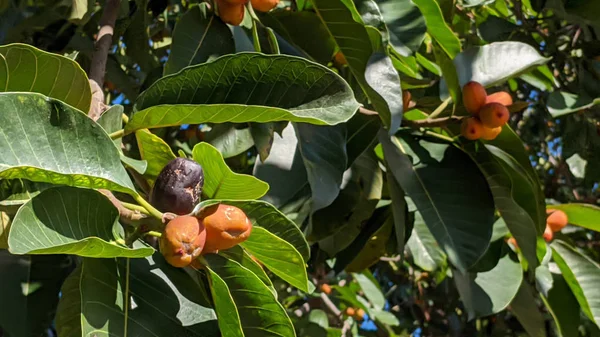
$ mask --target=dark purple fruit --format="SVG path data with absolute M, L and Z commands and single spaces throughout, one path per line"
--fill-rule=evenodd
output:
M 199 202 L 204 182 L 204 174 L 201 165 L 192 160 L 181 158 L 176 158 L 168 163 L 159 174 L 153 187 L 150 198 L 151 204 L 159 210 L 163 212 L 170 212 L 179 215 L 189 214 Z

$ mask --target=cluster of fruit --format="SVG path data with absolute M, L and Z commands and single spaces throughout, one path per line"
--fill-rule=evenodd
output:
M 237 26 L 242 22 L 245 14 L 245 6 L 248 2 L 248 0 L 217 0 L 218 11 L 220 19 L 225 23 Z M 276 7 L 280 0 L 251 0 L 251 4 L 253 9 L 260 12 L 267 12 Z
M 352 307 L 347 307 L 345 310 L 345 314 L 349 317 L 353 317 L 356 321 L 360 321 L 359 322 L 363 320 L 365 315 L 365 311 L 361 308 L 356 309 Z M 320 286 L 320 290 L 324 293 L 328 295 L 332 294 L 332 289 L 330 285 L 325 283 Z
M 568 222 L 568 218 L 565 212 L 558 210 L 553 210 L 549 209 L 545 211 L 548 215 L 546 222 L 546 226 L 543 235 L 544 241 L 548 242 L 552 241 L 554 237 L 554 233 L 560 231 L 567 226 Z M 517 248 L 518 246 L 515 237 L 510 237 L 507 242 Z
M 201 209 L 198 214 L 190 215 L 199 202 L 204 182 L 204 173 L 202 167 L 194 161 L 183 158 L 176 158 L 167 164 L 159 174 L 152 190 L 150 201 L 153 206 L 164 212 L 168 212 L 179 215 L 167 223 L 159 242 L 160 250 L 167 262 L 176 267 L 184 267 L 189 265 L 198 266 L 196 259 L 202 254 L 215 253 L 221 250 L 228 249 L 248 239 L 252 229 L 252 223 L 241 209 L 230 205 L 222 204 L 214 204 Z
M 502 126 L 508 122 L 510 113 L 507 107 L 513 104 L 512 97 L 506 92 L 502 91 L 494 93 L 488 96 L 484 87 L 478 82 L 470 81 L 462 89 L 463 104 L 466 109 L 472 116 L 464 119 L 461 126 L 461 135 L 470 140 L 484 139 L 485 140 L 491 140 L 497 137 L 502 131 Z

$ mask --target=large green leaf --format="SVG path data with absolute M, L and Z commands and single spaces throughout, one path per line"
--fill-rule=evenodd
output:
M 408 49 L 409 52 L 413 52 L 419 49 L 423 41 L 427 28 L 424 17 L 421 13 L 418 7 L 409 0 L 376 0 L 382 14 L 389 33 L 390 43 L 402 54 L 406 56 L 405 50 Z
M 215 254 L 209 254 L 204 257 L 209 263 L 208 268 L 212 292 L 222 334 L 226 336 L 265 337 L 269 336 L 286 337 L 296 337 L 294 328 L 285 310 L 265 284 L 253 273 L 236 262 Z
M 562 116 L 575 112 L 587 109 L 595 105 L 600 104 L 600 98 L 595 99 L 585 96 L 585 94 L 579 95 L 574 94 L 563 91 L 554 91 L 549 96 L 547 102 L 547 109 L 554 118 Z
M 535 199 L 535 196 L 531 196 L 532 190 L 531 185 L 518 186 L 522 181 L 518 176 L 519 173 L 512 170 L 507 165 L 503 165 L 501 161 L 490 153 L 486 148 L 475 149 L 474 145 L 464 147 L 467 152 L 479 167 L 491 189 L 495 204 L 510 231 L 517 241 L 524 256 L 528 261 L 532 270 L 539 264 L 536 251 L 537 224 L 536 226 L 536 212 L 530 213 L 527 206 L 522 204 Z M 522 194 L 517 194 L 521 192 L 525 192 Z
M 208 198 L 215 199 L 257 199 L 263 196 L 268 191 L 269 185 L 252 176 L 235 173 L 228 167 L 219 151 L 211 145 L 207 143 L 198 143 L 193 150 L 193 159 L 203 167 L 205 178 L 203 192 Z
M 405 192 L 413 201 L 431 232 L 448 256 L 449 260 L 458 268 L 463 271 L 474 264 L 486 250 L 491 237 L 494 220 L 494 204 L 491 193 L 483 176 L 464 152 L 446 143 L 436 143 L 413 137 L 409 134 L 403 133 L 400 139 L 388 137 L 380 132 L 380 138 L 386 161 L 391 169 L 393 175 Z
M 461 51 L 461 44 L 458 38 L 446 23 L 441 9 L 438 3 L 434 0 L 413 0 L 412 2 L 418 7 L 425 19 L 427 31 L 437 42 L 450 59 L 454 59 Z
M 469 318 L 479 317 L 491 315 L 499 312 L 505 309 L 511 302 L 517 293 L 523 280 L 523 274 L 521 266 L 517 258 L 508 253 L 502 257 L 494 268 L 486 272 L 472 273 L 464 274 L 457 270 L 453 272 L 454 279 L 462 301 L 467 309 Z
M 600 207 L 591 204 L 587 204 L 569 203 L 571 204 L 553 205 L 548 205 L 548 209 L 556 209 L 564 211 L 567 215 L 569 224 L 572 224 L 599 232 L 600 232 Z
M 36 92 L 57 99 L 85 112 L 89 110 L 91 102 L 91 89 L 86 75 L 77 62 L 63 56 L 46 52 L 29 45 L 21 44 L 11 44 L 4 46 L 0 46 L 0 53 L 4 57 L 6 68 L 0 63 L 0 92 Z
M 4 250 L 0 250 L 0 272 L 2 276 L 0 280 L 0 300 L 3 305 L 0 311 L 0 328 L 7 334 L 11 336 L 41 336 L 50 326 L 58 303 L 60 288 L 63 282 L 72 270 L 71 258 L 64 255 L 40 256 L 14 256 Z
M 541 56 L 535 48 L 526 43 L 511 41 L 497 42 L 478 47 L 470 48 L 458 54 L 453 60 L 458 74 L 461 87 L 469 81 L 476 81 L 487 87 L 500 84 L 511 78 L 515 77 L 549 61 L 549 59 Z M 448 91 L 446 82 L 443 79 L 440 83 L 440 93 L 443 97 L 447 96 Z
M 261 227 L 257 227 L 252 229 L 252 233 L 248 239 L 241 244 L 243 248 L 254 256 L 270 270 L 279 277 L 293 286 L 305 292 L 309 291 L 308 284 L 308 280 L 304 261 L 301 254 L 289 243 L 272 233 Z
M 540 296 L 549 312 L 552 316 L 557 327 L 557 331 L 561 337 L 577 336 L 579 327 L 581 322 L 580 307 L 572 291 L 562 275 L 548 272 L 550 277 L 551 285 L 551 289 L 544 289 L 540 291 Z M 536 272 L 536 278 L 538 276 Z
M 81 112 L 57 100 L 33 93 L 0 93 L 0 110 L 7 113 L 0 113 L 0 179 L 24 178 L 32 181 L 92 188 L 101 188 L 134 194 L 135 189 L 127 173 L 121 164 L 118 150 L 103 129 Z
M 235 47 L 232 33 L 225 23 L 217 18 L 209 8 L 208 3 L 202 3 L 197 6 L 193 7 L 182 16 L 177 23 L 173 32 L 173 39 L 171 51 L 164 68 L 164 75 L 173 74 L 188 66 L 203 63 L 209 61 L 214 58 L 227 54 L 231 54 L 235 52 Z
M 352 274 L 353 278 L 357 281 L 361 288 L 364 294 L 371 303 L 376 310 L 382 310 L 385 305 L 385 299 L 384 295 L 378 285 L 374 281 L 373 276 L 367 271 L 360 274 L 356 273 Z
M 133 249 L 116 243 L 120 226 L 118 222 L 119 215 L 117 210 L 107 198 L 97 191 L 64 186 L 48 189 L 33 198 L 20 208 L 12 223 L 8 241 L 10 251 L 14 254 L 72 254 L 81 256 L 106 258 L 115 257 L 143 257 L 151 255 L 155 250 L 148 247 Z
M 287 120 L 325 125 L 332 125 L 346 121 L 356 112 L 358 105 L 349 86 L 341 77 L 325 67 L 302 58 L 282 55 L 266 55 L 254 53 L 240 53 L 233 55 L 223 56 L 212 62 L 189 67 L 179 73 L 167 76 L 157 81 L 138 97 L 135 107 L 138 111 L 126 126 L 126 133 L 142 128 L 153 128 L 184 124 L 236 122 L 266 122 Z
M 135 134 L 136 136 L 139 151 L 142 159 L 147 161 L 148 165 L 145 172 L 145 176 L 152 182 L 155 181 L 162 169 L 172 160 L 176 158 L 169 145 L 161 138 L 147 130 L 143 129 L 141 130 L 137 130 Z
M 316 13 L 324 24 L 345 57 L 352 73 L 362 88 L 389 130 L 395 131 L 399 127 L 402 117 L 402 105 L 393 98 L 401 94 L 399 85 L 394 86 L 397 75 L 395 69 L 381 66 L 381 74 L 372 73 L 368 75 L 371 79 L 367 81 L 367 68 L 374 49 L 366 27 L 351 0 L 311 0 Z M 389 58 L 383 56 L 381 64 L 388 64 Z M 376 80 L 381 77 L 381 81 Z
M 553 258 L 560 269 L 572 292 L 575 296 L 584 314 L 598 326 L 600 323 L 600 289 L 597 287 L 600 282 L 600 266 L 589 257 L 576 250 L 562 241 L 557 240 L 552 243 L 553 254 Z
M 254 123 L 249 127 L 243 127 L 243 125 L 228 123 L 223 123 L 221 124 L 214 124 L 209 132 L 205 134 L 204 142 L 205 141 L 215 147 L 221 153 L 224 158 L 229 158 L 240 154 L 246 151 L 255 145 L 255 139 L 253 139 L 253 132 L 256 130 L 264 130 L 263 127 L 267 128 L 273 125 L 273 123 Z M 255 146 L 259 149 L 259 145 Z
M 263 269 L 260 264 L 255 261 L 241 246 L 235 246 L 227 250 L 221 251 L 218 254 L 236 262 L 256 275 L 277 297 L 277 294 L 270 279 Z
M 196 284 L 184 270 L 172 267 L 165 261 L 160 253 L 156 253 L 152 256 L 142 259 L 100 259 L 85 258 L 82 263 L 63 285 L 56 321 L 58 333 L 61 337 L 100 336 L 173 336 L 212 337 L 220 336 L 214 311 L 209 307 L 208 297 L 201 285 Z M 127 310 L 124 304 L 126 298 L 129 298 Z

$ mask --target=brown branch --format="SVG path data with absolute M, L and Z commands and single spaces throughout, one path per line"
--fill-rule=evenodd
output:
M 93 120 L 97 120 L 106 108 L 104 101 L 104 94 L 102 88 L 104 82 L 104 78 L 106 70 L 106 64 L 109 50 L 112 45 L 115 24 L 119 11 L 121 0 L 106 0 L 102 16 L 100 19 L 100 28 L 95 41 L 89 74 L 89 79 L 93 94 L 92 99 L 92 105 L 88 114 Z
M 110 191 L 103 189 L 99 189 L 98 191 L 105 195 L 114 206 L 116 207 L 119 212 L 121 221 L 127 224 L 138 224 L 142 220 L 148 219 L 148 216 L 140 212 L 135 210 L 131 210 L 125 207 Z
M 413 128 L 428 127 L 443 127 L 449 124 L 456 124 L 461 122 L 466 117 L 453 116 L 449 117 L 435 118 L 430 118 L 419 120 L 412 120 L 402 119 L 402 126 L 408 126 Z M 375 115 L 379 114 L 375 111 L 360 107 L 359 109 L 359 113 L 367 115 Z

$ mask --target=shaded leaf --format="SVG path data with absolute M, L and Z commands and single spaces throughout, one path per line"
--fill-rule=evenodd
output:
M 427 28 L 424 17 L 421 13 L 418 7 L 409 0 L 376 0 L 381 11 L 389 34 L 390 42 L 402 55 L 407 55 L 404 51 L 408 49 L 407 51 L 414 52 L 419 49 L 424 39 Z
M 527 283 L 523 282 L 520 287 L 516 295 L 510 305 L 510 309 L 524 328 L 530 337 L 543 337 L 547 336 L 546 333 L 545 320 L 536 304 L 536 300 L 534 296 L 531 288 Z
M 146 161 L 148 165 L 144 174 L 152 183 L 154 182 L 161 171 L 170 161 L 176 158 L 170 147 L 166 142 L 156 135 L 145 129 L 135 131 L 136 137 L 141 158 Z
M 414 226 L 411 235 L 406 244 L 413 258 L 413 262 L 423 270 L 431 272 L 443 269 L 447 266 L 447 257 L 437 242 L 428 228 L 419 212 L 414 212 Z
M 220 252 L 218 254 L 236 262 L 253 273 L 270 289 L 273 294 L 277 297 L 277 293 L 273 286 L 272 282 L 258 262 L 255 261 L 244 249 L 239 246 L 235 246 L 231 248 Z
M 394 67 L 391 58 L 382 52 L 376 52 L 371 55 L 368 61 L 365 72 L 365 79 L 369 86 L 375 90 L 386 102 L 389 110 L 390 116 L 389 129 L 391 133 L 396 131 L 400 126 L 403 113 L 402 94 L 400 80 L 398 73 Z
M 586 109 L 596 105 L 600 104 L 600 98 L 595 99 L 585 96 L 585 94 L 579 95 L 557 90 L 551 93 L 548 98 L 547 105 L 548 110 L 554 119 L 568 114 Z
M 33 198 L 20 208 L 12 223 L 8 240 L 10 252 L 14 254 L 71 254 L 89 257 L 143 257 L 151 255 L 155 250 L 148 247 L 133 249 L 116 243 L 117 232 L 120 227 L 118 221 L 119 215 L 117 210 L 107 198 L 97 191 L 70 187 L 49 188 Z
M 217 18 L 209 8 L 208 3 L 202 3 L 189 9 L 178 21 L 173 32 L 173 41 L 171 51 L 168 59 L 164 67 L 163 75 L 169 75 L 178 72 L 185 67 L 210 61 L 215 58 L 227 54 L 233 54 L 235 51 L 235 47 L 232 33 L 225 23 Z
M 576 298 L 562 275 L 553 273 L 550 274 L 552 285 L 545 295 L 543 291 L 540 291 L 541 298 L 552 316 L 557 327 L 557 331 L 561 337 L 576 336 L 581 322 L 580 307 Z
M 211 129 L 207 134 L 206 132 L 204 140 L 214 146 L 222 154 L 224 158 L 229 158 L 240 154 L 249 149 L 255 144 L 256 140 L 252 134 L 255 125 L 264 126 L 273 125 L 270 123 L 262 124 L 254 123 L 249 127 L 240 128 L 236 124 L 228 123 L 221 124 L 214 124 Z
M 295 336 L 294 328 L 285 310 L 275 298 L 271 292 L 260 280 L 256 275 L 236 262 L 214 254 L 209 254 L 204 257 L 209 262 L 209 276 L 211 280 L 211 288 L 219 321 L 219 326 L 224 336 L 244 336 L 248 337 L 257 336 Z
M 296 57 L 280 55 L 265 55 L 254 53 L 240 53 L 233 55 L 224 56 L 212 62 L 189 67 L 179 73 L 167 76 L 157 81 L 139 96 L 135 105 L 136 112 L 126 126 L 126 133 L 142 128 L 152 128 L 186 124 L 234 122 L 266 122 L 287 120 L 325 125 L 331 125 L 346 121 L 356 112 L 358 105 L 349 86 L 342 78 L 324 66 Z
M 59 185 L 67 185 L 91 188 L 101 188 L 134 194 L 135 188 L 120 161 L 119 152 L 103 129 L 81 112 L 57 100 L 33 93 L 0 93 L 0 111 L 14 111 L 10 114 L 0 114 L 0 178 L 5 179 L 22 178 L 37 182 L 46 182 Z
M 419 9 L 425 19 L 427 31 L 437 42 L 445 53 L 450 59 L 454 59 L 461 51 L 461 44 L 458 38 L 446 23 L 441 8 L 435 0 L 411 0 Z
M 381 290 L 377 284 L 375 284 L 371 278 L 364 274 L 353 273 L 352 276 L 357 281 L 361 288 L 363 292 L 367 298 L 376 310 L 382 310 L 385 304 L 385 298 Z
M 193 159 L 201 165 L 204 171 L 205 179 L 203 190 L 203 194 L 212 199 L 257 199 L 263 196 L 268 191 L 269 185 L 252 176 L 235 173 L 228 167 L 219 151 L 208 143 L 198 143 L 193 150 Z
M 0 46 L 0 54 L 3 55 L 6 67 L 2 66 L 0 61 L 0 92 L 37 92 L 64 102 L 86 113 L 90 108 L 91 100 L 91 89 L 86 74 L 81 68 L 78 63 L 64 56 L 46 52 L 29 45 L 17 44 Z

